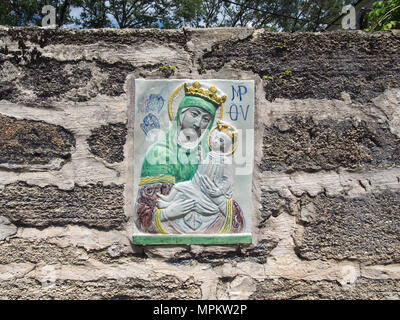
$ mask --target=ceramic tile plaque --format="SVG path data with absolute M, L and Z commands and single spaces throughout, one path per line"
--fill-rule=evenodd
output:
M 252 177 L 254 150 L 254 81 L 181 79 L 177 80 L 150 80 L 136 79 L 135 84 L 134 157 L 134 233 L 133 240 L 135 244 L 222 244 L 251 243 Z

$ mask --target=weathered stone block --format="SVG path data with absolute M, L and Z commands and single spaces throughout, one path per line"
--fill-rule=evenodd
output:
M 6 217 L 0 216 L 0 241 L 7 239 L 9 236 L 14 235 L 17 231 L 17 227 L 12 224 L 11 223 Z
M 54 264 L 61 262 L 67 264 L 71 263 L 76 264 L 83 263 L 88 257 L 85 253 L 84 249 L 73 247 L 62 248 L 56 245 L 47 243 L 43 240 L 39 240 L 13 239 L 11 241 L 0 245 L 0 264 L 21 263 L 28 263 L 26 262 L 37 264 L 39 263 Z
M 16 103 L 23 103 L 37 107 L 41 107 L 52 108 L 52 102 L 61 100 L 63 98 L 78 102 L 87 101 L 99 94 L 114 96 L 118 96 L 124 93 L 124 85 L 127 75 L 132 72 L 135 68 L 128 63 L 116 62 L 111 64 L 99 61 L 86 61 L 78 58 L 73 61 L 59 61 L 52 58 L 39 56 L 33 60 L 21 65 L 14 58 L 10 58 L 0 61 L 0 73 L 6 73 L 10 70 L 14 69 L 15 76 L 11 79 L 4 78 L 0 80 L 0 100 L 4 99 Z
M 231 39 L 216 43 L 209 52 L 205 53 L 200 61 L 201 69 L 218 70 L 228 63 L 234 68 L 240 70 L 250 70 L 262 77 L 274 77 L 265 81 L 266 98 L 271 101 L 277 98 L 300 99 L 310 98 L 321 99 L 340 99 L 343 91 L 349 92 L 352 100 L 365 103 L 383 92 L 388 88 L 399 87 L 400 83 L 400 38 L 390 34 L 370 36 L 365 34 L 349 32 L 322 33 L 298 33 L 292 34 L 284 33 L 262 32 L 258 31 L 255 36 L 243 40 Z
M 75 68 L 70 72 L 64 69 L 68 64 L 47 58 L 41 58 L 33 63 L 30 63 L 23 67 L 24 72 L 24 76 L 21 80 L 22 86 L 33 91 L 39 99 L 45 99 L 51 97 L 58 96 L 67 92 L 72 89 L 76 89 L 86 85 L 92 78 L 92 71 L 88 68 L 80 68 L 75 65 Z
M 126 63 L 116 62 L 112 64 L 100 62 L 97 62 L 96 65 L 100 70 L 101 72 L 106 74 L 107 76 L 100 84 L 100 88 L 99 92 L 106 95 L 113 96 L 118 96 L 125 93 L 124 87 L 125 81 L 129 73 L 131 73 L 135 68 L 129 64 Z
M 270 216 L 276 217 L 280 214 L 284 212 L 290 213 L 290 200 L 282 196 L 277 192 L 263 191 L 261 197 L 261 202 L 262 206 L 261 213 L 261 220 L 259 224 L 259 227 L 263 226 Z
M 32 171 L 51 169 L 60 169 L 62 165 L 71 159 L 71 153 L 75 146 L 75 138 L 71 132 L 62 127 L 39 121 L 23 120 L 18 120 L 14 118 L 0 115 L 0 166 L 10 169 L 20 169 Z
M 256 292 L 249 299 L 271 299 L 275 300 L 286 299 L 313 300 L 330 299 L 334 300 L 353 299 L 379 300 L 386 299 L 400 299 L 400 280 L 375 280 L 363 278 L 359 278 L 352 287 L 343 287 L 338 283 L 334 281 L 320 281 L 298 280 L 282 279 L 266 280 L 258 284 Z
M 30 27 L 20 28 L 22 27 L 11 27 L 0 31 L 0 36 L 8 36 L 15 41 L 30 41 L 42 47 L 50 45 L 61 44 L 65 45 L 69 44 L 80 45 L 80 46 L 95 43 L 118 44 L 140 44 L 147 40 L 162 44 L 169 42 L 173 43 L 177 45 L 184 46 L 186 42 L 185 32 L 182 30 L 170 30 L 144 29 L 127 29 L 123 30 L 117 29 L 92 29 L 88 30 L 66 29 L 49 29 Z
M 315 210 L 312 221 L 304 224 L 304 234 L 297 249 L 298 256 L 307 259 L 336 259 L 340 260 L 347 259 L 357 260 L 368 264 L 377 263 L 398 263 L 400 259 L 400 215 L 400 193 L 387 190 L 380 193 L 368 193 L 362 196 L 351 198 L 341 196 L 331 197 L 321 194 L 314 198 L 303 195 L 300 206 L 308 208 L 311 203 Z
M 286 171 L 290 172 L 300 170 L 311 172 L 322 170 L 331 170 L 343 167 L 350 169 L 364 169 L 392 167 L 400 164 L 400 139 L 392 133 L 386 125 L 366 122 L 365 121 L 357 122 L 350 120 L 338 121 L 330 119 L 322 120 L 314 120 L 313 118 L 291 117 L 286 120 L 290 127 L 282 129 L 274 125 L 264 128 L 263 149 L 263 157 L 260 166 L 263 171 Z
M 112 299 L 116 300 L 131 299 L 201 299 L 201 287 L 192 280 L 182 282 L 174 277 L 168 277 L 166 276 L 153 281 L 143 280 L 139 278 L 131 278 L 115 280 L 113 279 L 101 279 L 101 281 L 93 281 L 57 280 L 54 286 L 49 286 L 44 289 L 38 280 L 24 278 L 6 282 L 4 280 L 0 289 L 0 296 L 4 299 L 63 299 L 67 300 L 72 299 Z
M 172 257 L 168 259 L 168 263 L 181 264 L 190 264 L 193 260 L 201 263 L 217 265 L 221 265 L 227 262 L 231 263 L 236 262 L 250 261 L 262 264 L 266 263 L 267 258 L 271 251 L 278 245 L 278 241 L 270 238 L 261 240 L 255 245 L 231 247 L 233 246 L 219 246 L 208 246 L 206 247 L 194 245 L 191 246 L 190 251 L 183 251 L 179 252 Z
M 127 129 L 125 123 L 117 123 L 113 124 L 104 125 L 100 127 L 93 130 L 91 135 L 87 141 L 90 148 L 90 152 L 99 157 L 105 160 L 110 163 L 116 163 L 124 161 L 124 146 L 126 142 Z
M 41 187 L 29 185 L 23 182 L 6 185 L 0 196 L 0 214 L 6 217 L 11 221 L 18 226 L 31 226 L 35 227 L 62 226 L 70 224 L 74 224 L 83 225 L 100 229 L 122 228 L 126 220 L 124 209 L 123 185 L 113 185 L 105 186 L 100 183 L 83 186 L 76 185 L 72 190 L 62 190 L 52 186 Z

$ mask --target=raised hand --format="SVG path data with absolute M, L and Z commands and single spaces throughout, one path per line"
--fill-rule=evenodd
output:
M 206 176 L 200 176 L 201 186 L 201 188 L 203 192 L 211 197 L 217 197 L 223 194 L 222 193 L 222 192 L 214 182 Z
M 178 192 L 175 188 L 172 188 L 169 194 L 167 195 L 162 195 L 161 193 L 157 193 L 158 200 L 159 199 L 160 199 L 167 202 L 172 201 L 175 197 Z
M 222 190 L 221 191 L 218 187 L 209 177 L 205 176 L 200 176 L 201 188 L 202 192 L 209 196 L 213 203 L 219 206 L 224 203 L 225 199 L 225 197 Z
M 171 220 L 183 217 L 193 211 L 196 207 L 196 200 L 192 200 L 188 199 L 190 200 L 177 200 L 171 203 L 167 208 L 163 209 L 163 211 L 161 217 L 161 221 Z
M 157 207 L 160 209 L 164 209 L 168 207 L 174 199 L 177 194 L 177 189 L 176 191 L 173 187 L 168 195 L 162 195 L 161 193 L 157 193 L 158 200 L 157 201 Z

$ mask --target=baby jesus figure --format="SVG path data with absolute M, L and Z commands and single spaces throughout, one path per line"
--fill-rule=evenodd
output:
M 160 220 L 163 224 L 163 227 L 171 233 L 208 233 L 212 232 L 220 221 L 221 215 L 224 217 L 226 213 L 226 199 L 232 199 L 232 184 L 230 178 L 231 174 L 229 171 L 229 160 L 228 155 L 232 154 L 236 132 L 231 130 L 227 125 L 222 125 L 222 127 L 210 133 L 210 144 L 211 150 L 208 154 L 205 160 L 199 163 L 198 169 L 192 179 L 188 181 L 178 183 L 174 185 L 169 194 L 165 196 L 158 194 L 159 199 L 156 206 L 161 209 Z M 178 202 L 178 204 L 191 209 L 188 214 L 181 216 L 176 216 L 174 213 L 173 204 Z

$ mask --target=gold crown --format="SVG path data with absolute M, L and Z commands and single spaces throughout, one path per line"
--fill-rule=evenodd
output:
M 229 135 L 232 139 L 236 139 L 238 136 L 238 132 L 231 126 L 218 120 L 217 122 L 217 126 L 218 130 L 224 132 Z
M 226 96 L 224 94 L 222 97 L 218 97 L 216 93 L 218 89 L 214 86 L 210 86 L 208 90 L 200 88 L 200 83 L 196 80 L 193 84 L 193 86 L 189 87 L 185 82 L 184 87 L 186 97 L 187 96 L 197 96 L 203 98 L 204 98 L 209 101 L 216 105 L 218 107 L 222 105 L 226 100 Z

